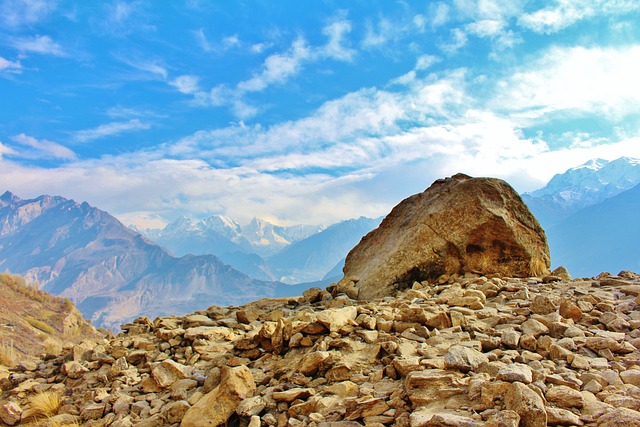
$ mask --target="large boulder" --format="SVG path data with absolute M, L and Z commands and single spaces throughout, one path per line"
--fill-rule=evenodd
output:
M 515 277 L 541 276 L 549 273 L 550 257 L 546 236 L 543 229 L 513 188 L 503 181 L 495 178 L 472 178 L 462 173 L 449 178 L 437 180 L 424 192 L 410 197 L 398 204 L 376 229 L 366 235 L 356 247 L 348 254 L 343 271 L 345 276 L 338 284 L 337 289 L 360 299 L 372 299 L 392 295 L 416 281 L 433 280 L 445 274 L 474 272 L 484 274 L 496 273 L 504 276 Z

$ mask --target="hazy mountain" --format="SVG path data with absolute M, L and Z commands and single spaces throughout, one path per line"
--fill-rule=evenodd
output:
M 544 188 L 522 195 L 523 199 L 540 222 L 544 228 L 549 228 L 582 209 L 601 202 L 635 186 L 640 183 L 640 159 L 623 157 L 613 161 L 594 159 L 582 165 L 571 168 L 564 173 L 555 175 Z
M 186 217 L 182 217 L 169 224 L 163 229 L 149 229 L 143 230 L 133 227 L 131 228 L 136 231 L 179 256 L 190 254 L 199 255 L 213 254 L 224 260 L 235 268 L 257 278 L 271 280 L 273 276 L 263 258 L 276 253 L 293 243 L 303 239 L 324 229 L 322 226 L 298 225 L 288 227 L 275 225 L 263 219 L 254 218 L 246 226 L 240 226 L 236 220 L 223 216 L 212 216 L 200 221 L 194 221 Z
M 24 275 L 30 281 L 38 281 L 42 289 L 54 294 L 69 298 L 76 303 L 83 315 L 101 326 L 112 327 L 143 314 L 153 315 L 202 309 L 210 305 L 228 305 L 287 292 L 289 288 L 281 284 L 256 280 L 225 265 L 215 256 L 187 256 L 180 258 L 171 255 L 166 250 L 127 228 L 111 215 L 88 205 L 59 197 L 43 196 L 30 200 L 23 200 L 6 191 L 0 198 L 0 270 Z
M 380 224 L 382 218 L 373 219 L 361 217 L 357 219 L 346 220 L 333 225 L 322 231 L 287 247 L 277 254 L 268 259 L 271 270 L 282 281 L 286 283 L 295 283 L 317 281 L 323 279 L 328 272 L 334 268 L 339 261 L 345 258 L 347 254 L 360 240 L 366 234 Z
M 564 265 L 574 277 L 590 277 L 598 274 L 602 271 L 608 271 L 615 274 L 622 270 L 640 271 L 640 227 L 638 223 L 638 212 L 640 212 L 640 185 L 601 202 L 583 209 L 547 230 L 553 265 Z

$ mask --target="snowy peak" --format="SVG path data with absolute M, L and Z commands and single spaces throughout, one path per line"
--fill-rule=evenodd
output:
M 239 224 L 233 219 L 225 216 L 219 215 L 215 215 L 217 216 L 212 216 L 205 219 L 200 222 L 203 229 L 215 232 L 225 237 L 233 239 L 238 237 L 241 233 L 241 228 Z
M 640 184 L 640 159 L 628 157 L 622 157 L 612 161 L 600 159 L 593 159 L 579 166 L 571 168 L 564 173 L 555 175 L 544 188 L 522 195 L 523 199 L 543 226 L 547 228 L 557 224 L 564 219 L 584 208 L 600 203 Z
M 555 175 L 545 187 L 529 194 L 532 198 L 548 195 L 558 196 L 568 204 L 577 204 L 585 206 L 597 203 L 631 188 L 640 183 L 640 160 L 628 157 L 622 157 L 612 161 L 608 161 L 601 159 L 593 159 L 580 166 L 569 169 L 565 173 Z

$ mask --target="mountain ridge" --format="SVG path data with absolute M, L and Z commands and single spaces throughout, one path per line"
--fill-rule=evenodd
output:
M 182 312 L 195 309 L 204 304 L 231 304 L 249 301 L 256 298 L 255 290 L 260 290 L 260 297 L 286 293 L 286 285 L 275 282 L 256 280 L 225 265 L 215 255 L 203 256 L 175 257 L 151 241 L 127 228 L 115 218 L 85 202 L 80 203 L 57 196 L 43 196 L 26 201 L 7 191 L 0 201 L 0 268 L 24 275 L 30 281 L 38 281 L 44 290 L 71 299 L 87 317 L 100 326 L 114 327 L 145 312 L 156 315 L 169 313 L 170 307 L 177 306 Z M 153 290 L 160 287 L 173 290 L 163 296 Z M 178 299 L 179 303 L 174 304 L 169 298 Z

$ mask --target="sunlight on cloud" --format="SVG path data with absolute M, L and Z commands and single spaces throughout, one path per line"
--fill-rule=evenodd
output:
M 633 45 L 616 48 L 553 48 L 546 52 L 541 58 L 529 65 L 529 69 L 517 72 L 507 79 L 498 84 L 497 107 L 515 112 L 526 113 L 529 118 L 537 118 L 557 112 L 564 111 L 574 114 L 603 114 L 612 119 L 618 120 L 640 109 L 640 85 L 638 85 L 637 72 L 640 67 L 640 46 Z

